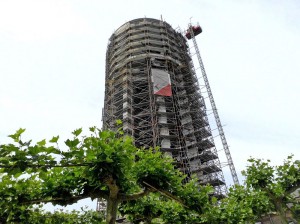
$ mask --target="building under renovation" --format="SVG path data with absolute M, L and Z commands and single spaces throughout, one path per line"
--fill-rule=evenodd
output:
M 159 20 L 147 18 L 141 18 L 127 22 L 115 31 L 110 38 L 107 50 L 106 61 L 105 99 L 103 114 L 103 127 L 113 129 L 117 119 L 122 119 L 125 133 L 134 137 L 136 146 L 146 148 L 159 146 L 162 151 L 169 154 L 175 159 L 178 166 L 188 177 L 195 175 L 199 178 L 200 184 L 210 184 L 216 188 L 216 194 L 221 195 L 225 193 L 225 182 L 207 116 L 205 102 L 201 94 L 197 78 L 187 42 L 191 34 L 183 36 L 181 32 L 175 30 L 166 22 Z M 199 27 L 193 31 L 200 33 L 202 29 Z

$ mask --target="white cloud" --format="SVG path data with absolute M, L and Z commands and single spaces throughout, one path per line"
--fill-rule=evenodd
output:
M 35 0 L 18 1 L 14 0 L 10 1 L 0 1 L 0 28 L 2 35 L 6 35 L 10 38 L 11 37 L 19 41 L 47 41 L 59 38 L 68 35 L 76 35 L 93 32 L 85 20 L 77 13 L 73 10 L 72 6 L 68 1 L 58 0 L 45 1 Z

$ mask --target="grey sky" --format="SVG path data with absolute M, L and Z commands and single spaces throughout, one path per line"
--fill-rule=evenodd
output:
M 123 1 L 35 0 L 0 0 L 0 142 L 8 142 L 6 136 L 21 127 L 27 129 L 25 137 L 39 140 L 59 134 L 65 139 L 73 129 L 80 127 L 87 128 L 94 125 L 101 126 L 101 111 L 104 95 L 105 55 L 108 39 L 114 30 L 129 20 L 142 17 L 162 18 L 176 28 L 186 29 L 191 17 L 194 23 L 199 22 L 203 29 L 203 33 L 196 37 L 216 102 L 230 148 L 238 173 L 245 168 L 247 159 L 251 156 L 270 159 L 279 164 L 284 158 L 293 153 L 298 160 L 300 156 L 300 142 L 299 121 L 300 107 L 299 103 L 300 91 L 299 87 L 300 55 L 300 2 L 296 0 L 272 1 L 253 0 L 249 1 L 194 0 L 150 1 Z

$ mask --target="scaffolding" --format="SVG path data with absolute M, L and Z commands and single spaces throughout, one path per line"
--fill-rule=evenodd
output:
M 215 195 L 220 197 L 226 193 L 226 185 L 206 112 L 206 106 L 200 88 L 186 39 L 181 32 L 176 31 L 166 22 L 159 20 L 147 18 L 143 18 L 130 21 L 126 23 L 113 33 L 109 40 L 106 58 L 105 100 L 103 112 L 103 128 L 114 129 L 115 122 L 118 118 L 123 121 L 123 129 L 124 133 L 134 137 L 135 146 L 148 148 L 158 146 L 161 150 L 174 158 L 179 169 L 187 175 L 187 180 L 193 175 L 197 176 L 201 185 L 209 184 L 215 187 Z

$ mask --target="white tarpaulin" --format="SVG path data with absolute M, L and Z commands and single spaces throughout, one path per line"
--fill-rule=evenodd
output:
M 153 69 L 153 68 L 151 69 L 153 86 L 154 94 L 157 95 L 166 96 L 170 96 L 172 95 L 171 84 L 170 76 L 166 71 L 159 69 Z

